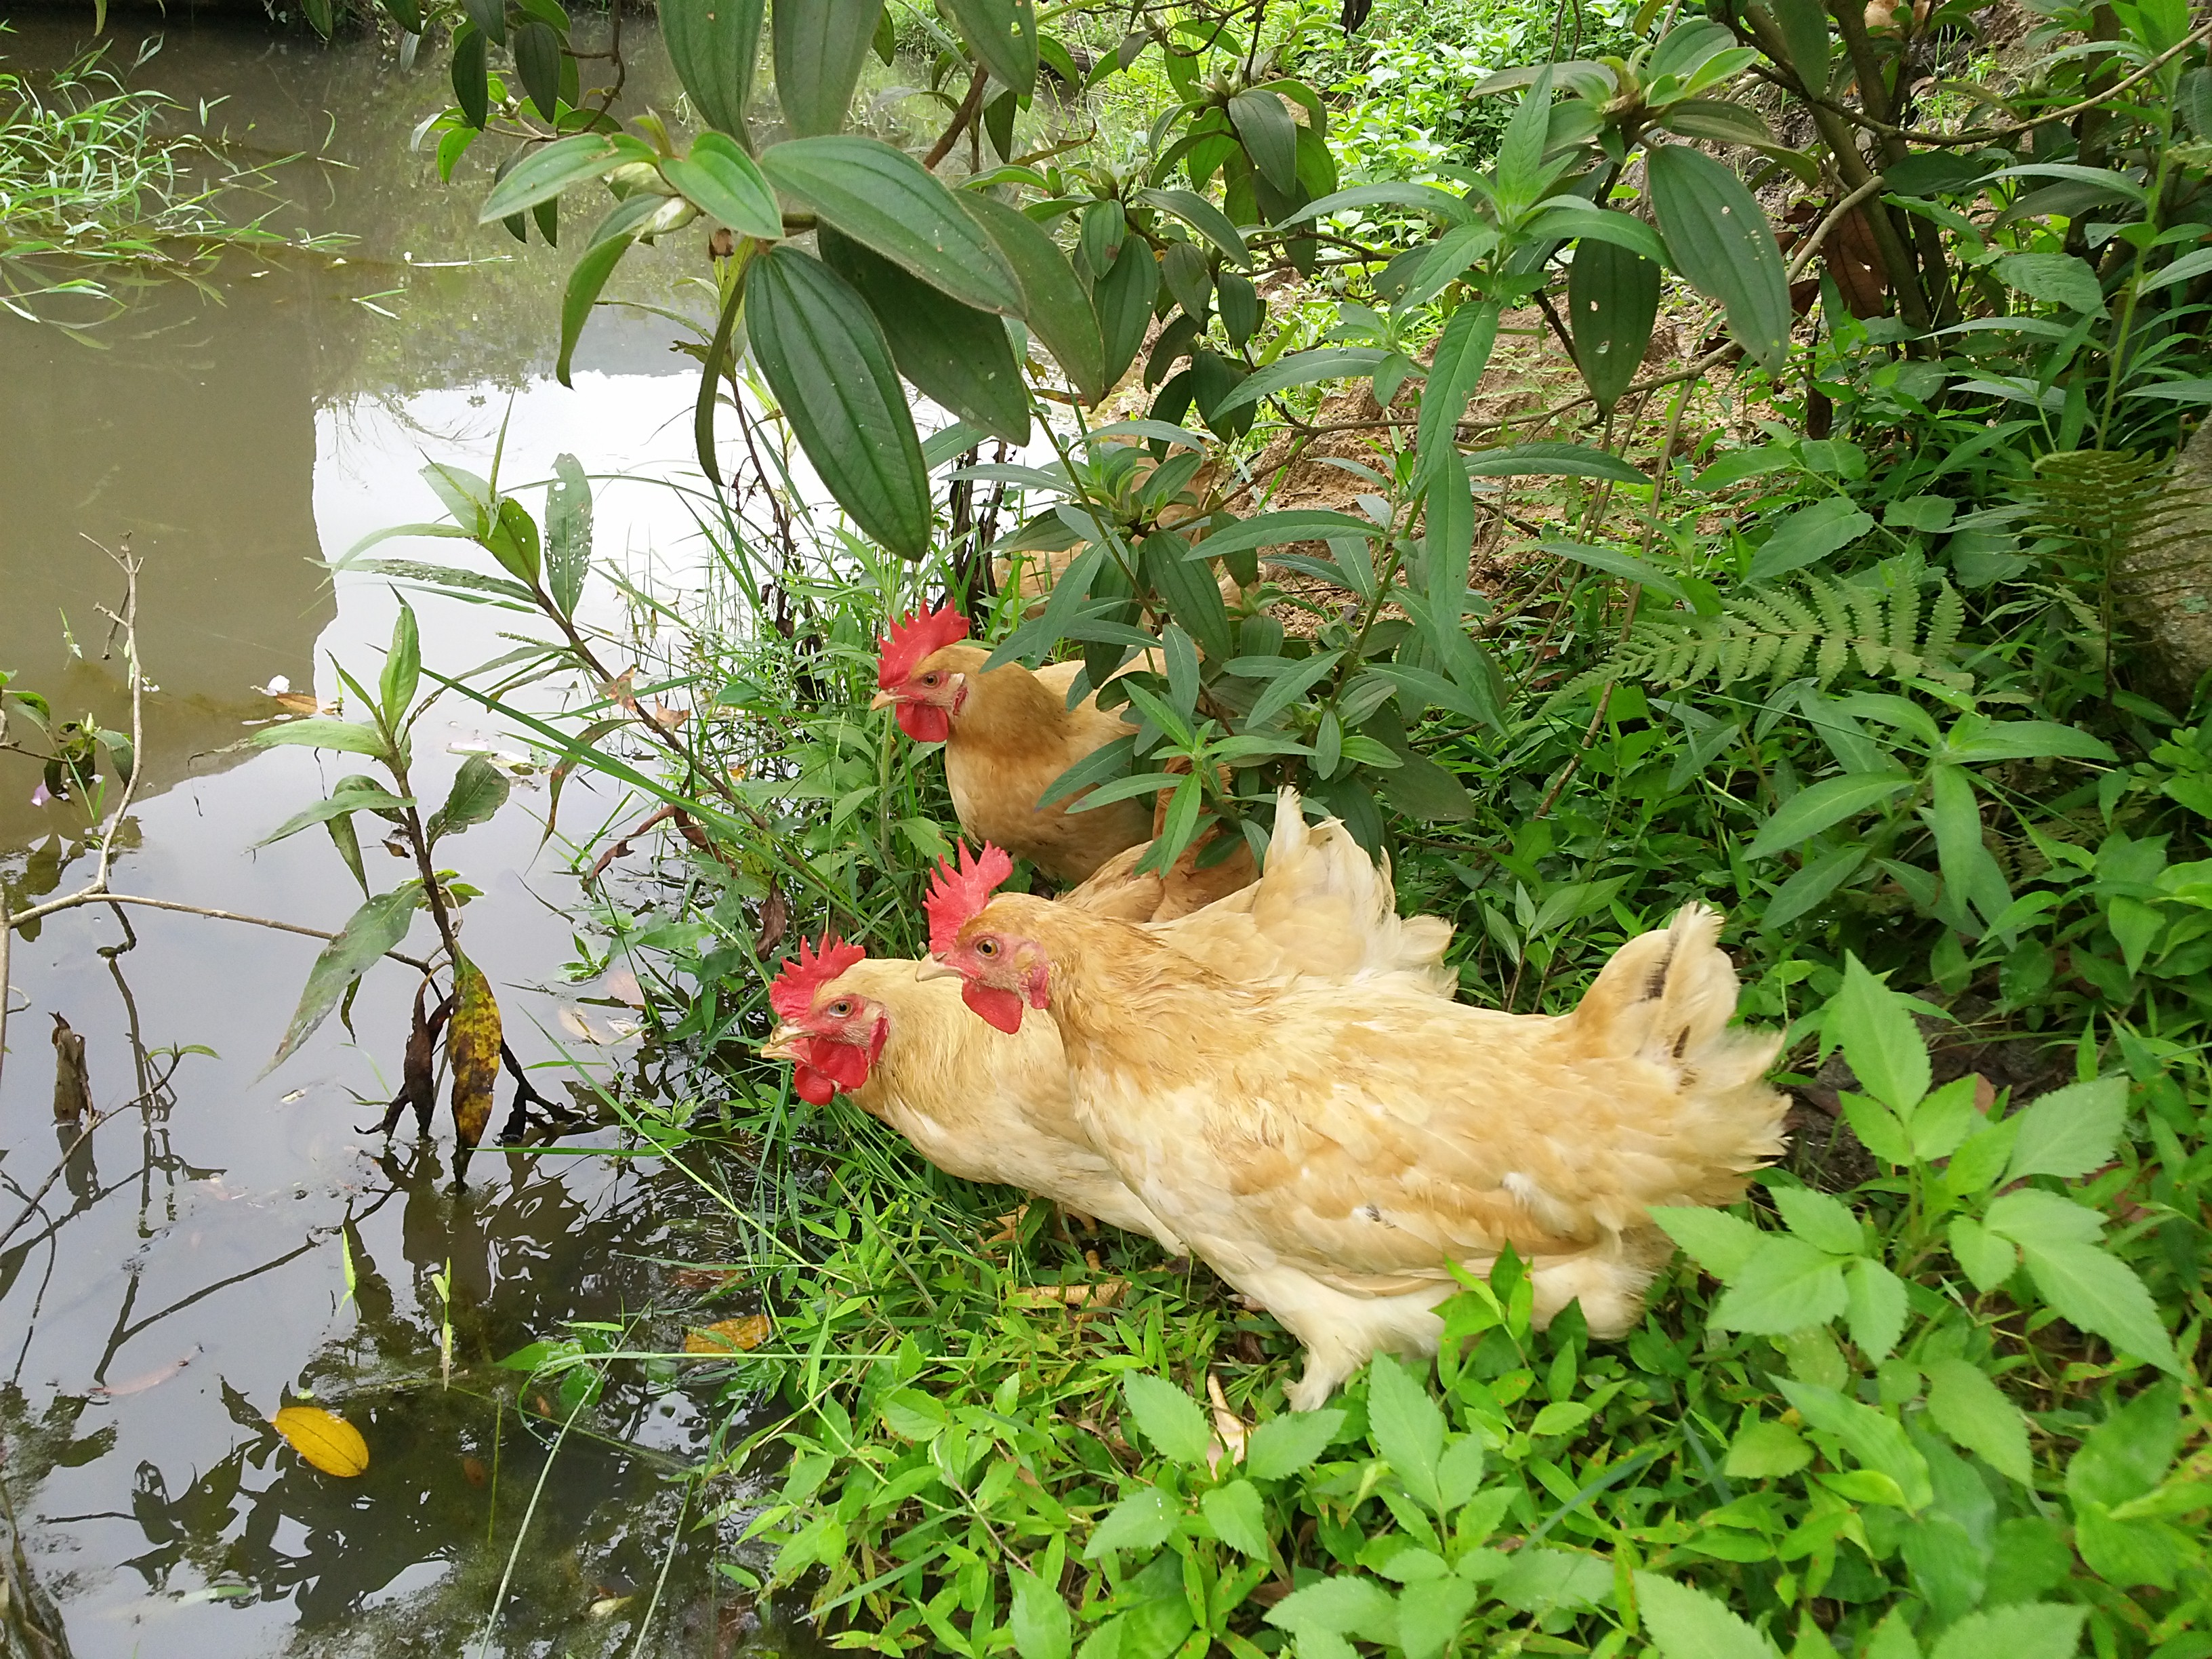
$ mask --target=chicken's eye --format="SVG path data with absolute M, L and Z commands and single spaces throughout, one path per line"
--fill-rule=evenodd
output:
M 994 957 L 998 952 L 998 944 L 994 939 L 986 938 L 976 940 L 974 947 L 978 956 L 985 957 Z
M 849 1018 L 853 1011 L 852 1006 L 848 1000 L 841 1000 L 831 1005 L 828 1012 L 834 1018 L 841 1019 Z
M 940 677 L 938 673 L 933 672 L 921 677 L 921 684 L 929 687 L 933 687 L 939 684 Z

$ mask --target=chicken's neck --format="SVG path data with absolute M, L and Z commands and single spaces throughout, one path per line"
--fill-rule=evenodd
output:
M 1071 718 L 1063 701 L 1026 667 L 1012 663 L 986 673 L 982 670 L 989 653 L 977 647 L 962 647 L 963 659 L 951 665 L 967 678 L 967 694 L 951 720 L 951 743 L 980 750 L 1035 751 L 1042 732 L 1056 738 L 1068 730 Z

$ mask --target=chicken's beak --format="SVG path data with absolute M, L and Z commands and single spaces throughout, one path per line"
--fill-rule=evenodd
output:
M 873 711 L 896 706 L 899 701 L 895 693 L 888 690 L 879 690 L 871 700 L 869 708 Z
M 767 1042 L 759 1050 L 762 1058 L 796 1062 L 799 1058 L 795 1047 L 796 1041 L 804 1034 L 797 1028 L 786 1025 L 776 1028 Z
M 939 961 L 933 957 L 923 958 L 916 966 L 915 978 L 919 981 L 946 977 L 961 977 L 960 970 L 952 965 Z

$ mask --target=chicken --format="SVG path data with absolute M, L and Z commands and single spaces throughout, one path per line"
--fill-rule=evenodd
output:
M 959 823 L 969 837 L 998 844 L 1060 881 L 1082 882 L 1115 855 L 1152 838 L 1152 804 L 1134 797 L 1085 811 L 1070 812 L 1070 799 L 1040 807 L 1038 799 L 1066 769 L 1134 729 L 1117 714 L 1098 708 L 1094 694 L 1070 709 L 1066 696 L 1082 663 L 1073 660 L 1033 670 L 1012 662 L 984 672 L 988 651 L 968 642 L 968 619 L 947 605 L 896 623 L 881 643 L 878 691 L 870 708 L 894 707 L 900 728 L 919 743 L 943 742 L 948 784 Z
M 963 1012 L 963 988 L 950 978 L 919 979 L 915 961 L 866 957 L 860 946 L 827 940 L 787 961 L 769 994 L 779 1026 L 763 1054 L 793 1061 L 797 1092 L 817 1105 L 846 1091 L 862 1109 L 902 1132 L 930 1162 L 962 1178 L 1024 1187 L 1072 1209 L 1152 1237 L 1181 1255 L 1179 1237 L 1132 1192 L 1077 1124 L 1066 1063 L 1053 1023 L 1035 1018 L 1004 1032 Z M 1309 980 L 1388 981 L 1411 995 L 1449 996 L 1456 978 L 1441 960 L 1451 931 L 1439 918 L 1399 919 L 1389 881 L 1340 824 L 1310 830 L 1303 820 L 1279 830 L 1266 878 L 1190 916 L 1144 931 L 1224 978 L 1248 975 L 1282 983 Z M 1012 866 L 1002 851 L 957 866 L 997 882 Z
M 1028 1010 L 1050 1012 L 1072 1076 L 1076 1132 L 1105 1156 L 1139 1200 L 1229 1282 L 1267 1307 L 1307 1348 L 1306 1371 L 1288 1393 L 1294 1409 L 1315 1409 L 1376 1350 L 1432 1354 L 1443 1328 L 1434 1307 L 1455 1291 L 1452 1267 L 1485 1273 L 1509 1243 L 1530 1263 L 1539 1322 L 1578 1299 L 1594 1336 L 1621 1337 L 1639 1320 L 1645 1287 L 1672 1248 L 1648 1216 L 1650 1206 L 1726 1204 L 1741 1196 L 1745 1175 L 1781 1152 L 1784 1099 L 1763 1080 L 1780 1038 L 1727 1030 L 1736 1003 L 1736 975 L 1717 942 L 1720 916 L 1696 904 L 1620 947 L 1571 1014 L 1554 1018 L 1481 1010 L 1409 991 L 1390 973 L 1328 981 L 1239 981 L 1178 952 L 1157 933 L 1017 894 L 994 896 L 989 851 L 971 869 L 943 872 L 928 902 L 933 959 L 962 979 L 967 1004 L 1002 1030 L 1018 1034 Z

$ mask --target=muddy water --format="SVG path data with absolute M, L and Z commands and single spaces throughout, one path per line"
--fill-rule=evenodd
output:
M 585 1156 L 483 1152 L 465 1194 L 451 1191 L 450 1128 L 427 1148 L 363 1132 L 394 1086 L 411 984 L 391 966 L 369 976 L 347 1031 L 336 1018 L 294 1060 L 263 1075 L 317 946 L 311 940 L 189 915 L 100 907 L 57 915 L 15 945 L 0 1103 L 0 1227 L 29 1213 L 0 1248 L 0 1468 L 78 1659 L 142 1656 L 722 1653 L 748 1638 L 750 1614 L 711 1565 L 722 1540 L 696 1516 L 732 1495 L 685 1484 L 724 1414 L 709 1385 L 656 1386 L 621 1366 L 555 1446 L 574 1398 L 524 1396 L 495 1361 L 586 1320 L 621 1328 L 653 1305 L 663 1316 L 627 1340 L 668 1344 L 728 1228 L 729 1164 L 702 1156 L 696 1180 L 612 1126 L 563 1144 Z M 230 258 L 207 296 L 179 285 L 152 293 L 85 343 L 0 316 L 0 665 L 71 715 L 123 726 L 130 698 L 101 611 L 122 597 L 107 546 L 143 559 L 140 646 L 147 681 L 143 782 L 118 860 L 115 890 L 336 929 L 359 896 L 319 831 L 247 849 L 354 763 L 298 750 L 238 751 L 276 679 L 337 697 L 333 659 L 372 677 L 395 605 L 385 585 L 319 568 L 373 528 L 441 515 L 416 471 L 429 455 L 488 472 L 504 424 L 503 479 L 544 479 L 565 450 L 600 477 L 597 549 L 643 580 L 682 586 L 690 520 L 654 480 L 688 471 L 692 375 L 665 321 L 602 311 L 583 337 L 572 392 L 548 378 L 563 256 L 472 224 L 488 165 L 448 191 L 406 135 L 444 101 L 436 53 L 410 71 L 368 42 L 337 49 L 205 27 L 173 31 L 139 81 L 216 108 L 210 121 L 248 159 L 307 153 L 277 171 L 272 224 L 356 236 L 342 258 Z M 576 964 L 569 846 L 542 840 L 544 792 L 526 775 L 502 815 L 450 844 L 451 860 L 485 891 L 466 913 L 468 947 L 497 988 L 514 1046 L 544 1088 L 623 1078 L 650 1103 L 660 1062 L 637 1043 L 620 982 Z M 0 753 L 0 873 L 13 908 L 76 887 L 92 868 L 73 807 L 33 803 L 37 769 Z M 349 1482 L 308 1469 L 266 1427 L 270 1413 L 310 1394 L 362 1430 L 371 1465 Z M 73 1159 L 50 1115 L 52 1015 L 85 1036 L 93 1102 L 114 1114 Z M 497 655 L 504 616 L 420 599 L 426 659 L 451 670 Z M 457 702 L 420 730 L 420 792 L 435 800 L 466 752 L 516 746 Z M 689 312 L 699 248 L 670 246 L 629 260 L 612 292 Z M 21 17 L 0 46 L 18 65 L 62 61 L 75 26 Z M 632 103 L 674 106 L 665 58 L 630 19 Z M 570 786 L 564 829 L 626 810 Z M 371 843 L 372 878 L 389 887 L 395 866 Z M 385 552 L 437 557 L 453 544 L 418 543 Z

